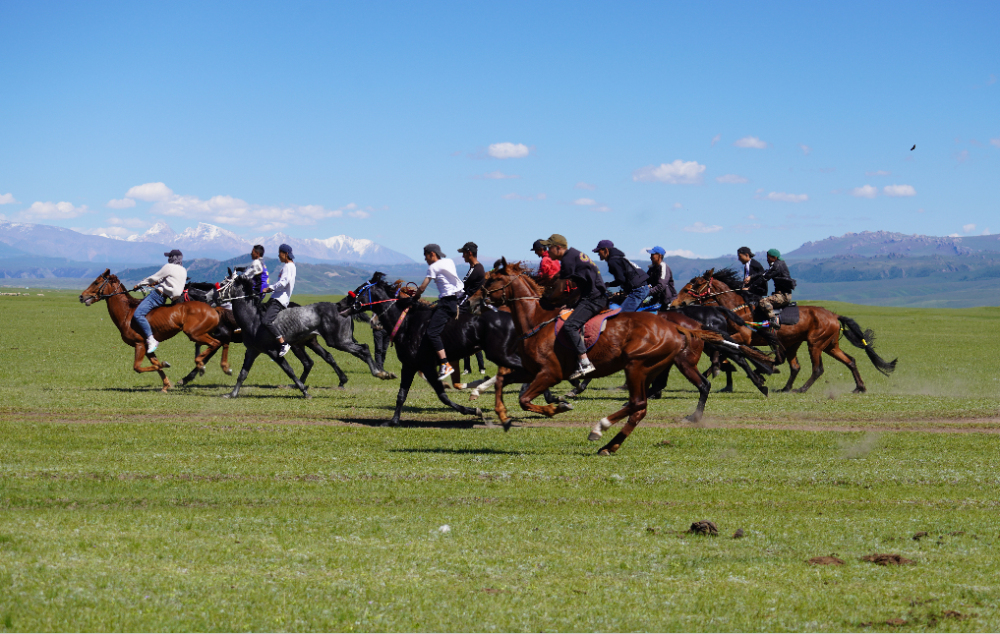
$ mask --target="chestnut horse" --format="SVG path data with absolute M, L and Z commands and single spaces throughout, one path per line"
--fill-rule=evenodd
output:
M 146 355 L 145 337 L 132 328 L 132 317 L 141 300 L 132 296 L 118 278 L 107 270 L 80 294 L 80 302 L 88 306 L 102 299 L 106 301 L 112 322 L 118 327 L 123 342 L 135 348 L 134 370 L 139 373 L 156 371 L 163 382 L 163 393 L 172 386 L 162 369 L 170 367 L 168 363 L 159 361 L 154 353 Z M 205 352 L 195 358 L 196 366 L 178 385 L 192 382 L 195 376 L 204 369 L 204 361 L 220 347 L 221 343 L 209 334 L 218 327 L 220 318 L 218 310 L 202 302 L 184 302 L 154 309 L 147 316 L 155 339 L 162 342 L 183 331 L 194 342 L 208 346 Z M 151 366 L 142 367 L 143 356 L 148 356 Z
M 806 343 L 812 366 L 812 375 L 796 392 L 805 393 L 824 372 L 822 358 L 824 352 L 846 365 L 851 372 L 856 383 L 855 393 L 864 393 L 866 389 L 854 359 L 840 349 L 839 342 L 841 333 L 856 347 L 863 349 L 877 370 L 887 376 L 894 371 L 897 361 L 887 362 L 876 353 L 873 346 L 874 334 L 871 330 L 863 331 L 855 321 L 847 317 L 838 315 L 822 307 L 799 305 L 799 323 L 784 324 L 774 332 L 790 367 L 790 377 L 781 392 L 790 392 L 801 367 L 796 357 L 800 345 Z M 719 271 L 712 269 L 693 279 L 680 290 L 671 306 L 684 306 L 693 304 L 720 305 L 732 310 L 745 321 L 752 321 L 752 308 L 738 292 L 741 281 L 732 269 L 727 268 Z M 768 343 L 762 335 L 746 327 L 730 333 L 734 340 L 749 345 L 764 345 Z
M 598 455 L 609 455 L 616 452 L 646 414 L 646 392 L 652 379 L 674 362 L 681 353 L 696 340 L 718 342 L 724 338 L 717 333 L 686 328 L 649 313 L 622 313 L 607 322 L 607 327 L 596 344 L 588 351 L 588 356 L 597 369 L 591 376 L 597 378 L 624 370 L 629 394 L 628 404 L 594 424 L 589 439 L 596 440 L 615 423 L 628 418 L 622 430 L 599 451 Z M 554 323 L 560 312 L 558 305 L 565 302 L 567 295 L 563 284 L 557 284 L 543 297 L 539 297 L 542 291 L 532 278 L 504 260 L 488 277 L 483 291 L 487 302 L 496 305 L 510 305 L 518 335 L 522 337 L 521 356 L 525 369 L 536 376 L 519 398 L 522 409 L 551 417 L 570 408 L 563 404 L 540 406 L 532 404 L 532 400 L 573 373 L 579 362 L 575 351 L 556 342 Z M 691 421 L 700 420 L 711 386 L 694 365 L 691 372 L 685 371 L 687 378 L 699 388 L 700 396 L 696 411 L 687 418 Z

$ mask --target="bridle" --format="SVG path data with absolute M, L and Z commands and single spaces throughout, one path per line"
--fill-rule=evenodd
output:
M 230 297 L 225 295 L 226 291 L 233 287 L 236 281 L 235 276 L 231 278 L 228 278 L 218 286 L 218 301 L 221 303 L 227 303 L 242 299 L 252 299 L 261 297 L 263 294 L 251 292 L 250 294 Z
M 503 306 L 508 302 L 523 301 L 540 301 L 541 298 L 533 296 L 519 297 L 513 297 L 507 298 L 506 293 L 506 289 L 512 285 L 520 277 L 526 276 L 526 273 L 520 273 L 514 276 L 510 276 L 510 281 L 501 287 L 489 290 L 484 290 L 484 302 L 490 305 Z M 499 303 L 490 298 L 496 292 L 500 292 L 501 295 Z
M 95 301 L 106 299 L 110 297 L 129 293 L 130 291 L 125 288 L 117 278 L 115 278 L 115 283 L 122 287 L 121 291 L 106 294 L 102 294 L 102 291 L 106 285 L 112 281 L 113 274 L 109 274 L 106 276 L 102 275 L 103 281 L 93 294 Z
M 686 292 L 700 304 L 707 300 L 724 294 L 737 292 L 737 289 L 732 289 L 724 291 L 712 292 L 712 285 L 714 281 L 714 275 L 706 281 L 702 287 L 702 291 L 697 291 L 692 288 Z

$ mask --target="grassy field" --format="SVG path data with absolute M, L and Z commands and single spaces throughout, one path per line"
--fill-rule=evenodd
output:
M 297 398 L 274 363 L 259 361 L 237 402 L 218 398 L 234 383 L 213 364 L 195 386 L 161 395 L 155 374 L 136 375 L 102 303 L 85 309 L 71 292 L 0 298 L 0 630 L 31 630 L 890 630 L 979 631 L 1000 629 L 997 547 L 1000 543 L 1000 377 L 995 336 L 1000 309 L 918 310 L 826 304 L 876 331 L 882 356 L 900 359 L 897 374 L 885 379 L 853 348 L 871 392 L 857 397 L 847 370 L 834 361 L 810 394 L 762 397 L 740 378 L 734 395 L 712 395 L 703 426 L 679 423 L 695 404 L 696 392 L 678 377 L 616 457 L 596 458 L 586 428 L 625 399 L 617 376 L 604 379 L 569 412 L 551 421 L 527 415 L 507 434 L 442 409 L 426 384 L 415 384 L 400 430 L 373 426 L 391 415 L 397 383 L 373 380 L 358 360 L 336 353 L 351 381 L 343 391 L 326 365 L 313 369 L 310 401 Z M 176 379 L 189 370 L 194 346 L 178 338 L 160 348 Z M 883 567 L 860 559 L 872 553 L 898 553 L 914 563 Z M 721 535 L 707 538 L 683 532 L 697 519 L 716 522 Z M 841 558 L 842 566 L 811 566 L 806 560 L 829 554 Z M 235 348 L 231 363 L 238 369 L 243 355 Z

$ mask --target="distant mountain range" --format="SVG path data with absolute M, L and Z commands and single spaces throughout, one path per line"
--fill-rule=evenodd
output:
M 307 261 L 373 265 L 414 263 L 411 258 L 365 239 L 357 239 L 342 235 L 325 239 L 295 238 L 281 233 L 249 241 L 232 232 L 205 222 L 176 234 L 166 223 L 159 222 L 144 233 L 124 239 L 101 235 L 90 235 L 59 227 L 26 223 L 0 222 L 0 243 L 29 255 L 83 262 L 128 263 L 158 263 L 163 261 L 163 253 L 174 248 L 182 249 L 187 259 L 202 257 L 225 259 L 248 253 L 254 244 L 263 244 L 268 252 L 276 254 L 278 246 L 283 243 L 290 245 L 297 256 L 301 256 Z

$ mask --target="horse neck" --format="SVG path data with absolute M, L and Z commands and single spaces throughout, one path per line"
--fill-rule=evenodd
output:
M 130 318 L 134 310 L 131 306 L 129 293 L 123 293 L 118 295 L 114 295 L 105 298 L 110 318 L 122 333 L 132 331 Z M 124 286 L 119 282 L 109 290 L 114 293 L 125 291 Z
M 529 331 L 539 323 L 550 318 L 563 309 L 547 310 L 543 309 L 538 301 L 513 301 L 510 305 L 511 313 L 518 329 L 521 334 Z M 515 299 L 536 297 L 529 285 L 518 277 L 511 285 Z
M 260 317 L 259 313 L 253 301 L 249 298 L 240 298 L 231 301 L 234 316 L 240 324 L 242 328 L 246 328 L 251 330 L 255 330 L 259 327 Z

